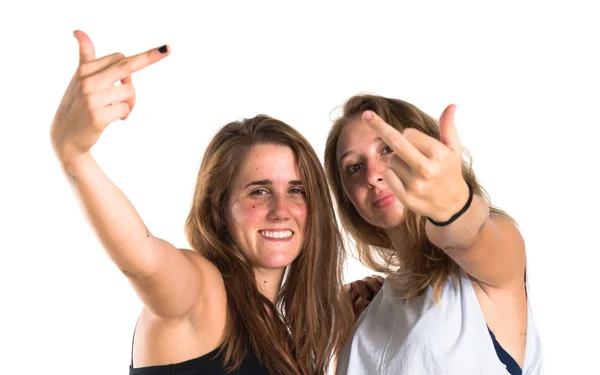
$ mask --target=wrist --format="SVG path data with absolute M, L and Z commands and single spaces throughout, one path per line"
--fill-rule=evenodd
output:
M 81 152 L 57 151 L 56 154 L 61 165 L 70 167 L 75 166 L 91 158 L 91 154 L 90 151 L 85 152 Z
M 69 177 L 73 181 L 80 170 L 94 161 L 94 159 L 89 151 L 84 153 L 68 154 L 69 153 L 58 154 L 58 158 L 61 165 L 64 171 Z
M 489 206 L 484 198 L 474 194 L 471 203 L 468 209 L 451 223 L 444 226 L 435 225 L 431 220 L 427 219 L 425 228 L 429 240 L 441 249 L 446 249 L 450 248 L 457 249 L 470 247 L 476 240 L 479 233 L 489 217 Z
M 428 217 L 428 221 L 433 225 L 441 227 L 446 226 L 451 224 L 467 212 L 470 207 L 472 203 L 473 197 L 473 190 L 472 185 L 465 181 L 466 195 L 464 191 L 461 195 L 462 199 L 456 201 L 458 202 L 452 210 L 445 214 L 435 218 Z

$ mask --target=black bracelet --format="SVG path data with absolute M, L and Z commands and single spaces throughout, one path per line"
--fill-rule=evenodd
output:
M 467 181 L 466 184 L 467 184 L 469 191 L 469 197 L 466 203 L 462 209 L 457 213 L 452 216 L 451 218 L 444 222 L 437 222 L 432 219 L 428 217 L 428 220 L 433 224 L 437 226 L 446 226 L 452 223 L 456 220 L 466 212 L 470 206 L 473 198 L 473 190 L 471 184 L 470 185 Z

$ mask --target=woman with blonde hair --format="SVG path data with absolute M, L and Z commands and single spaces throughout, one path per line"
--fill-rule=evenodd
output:
M 170 52 L 167 45 L 133 56 L 115 54 L 96 59 L 92 42 L 82 31 L 75 31 L 80 49 L 80 64 L 58 108 L 51 129 L 52 145 L 65 172 L 70 178 L 88 217 L 109 256 L 128 279 L 144 304 L 135 332 L 130 374 L 148 375 L 173 374 L 326 374 L 335 353 L 341 348 L 354 321 L 347 292 L 342 289 L 343 248 L 325 175 L 317 155 L 303 136 L 291 126 L 265 115 L 230 123 L 219 129 L 206 150 L 199 171 L 191 209 L 184 228 L 192 250 L 179 249 L 152 234 L 128 199 L 104 173 L 90 151 L 110 122 L 128 117 L 135 103 L 135 93 L 131 81 L 131 74 L 163 59 Z
M 492 205 L 470 166 L 462 157 L 463 150 L 454 125 L 454 105 L 448 106 L 438 122 L 413 105 L 401 100 L 372 95 L 357 95 L 346 101 L 340 118 L 334 123 L 327 140 L 325 154 L 325 169 L 337 206 L 341 224 L 353 241 L 360 259 L 369 268 L 390 275 L 382 288 L 359 319 L 349 341 L 340 355 L 338 374 L 540 374 L 542 365 L 540 341 L 533 322 L 526 289 L 526 257 L 524 241 L 514 221 L 505 213 Z

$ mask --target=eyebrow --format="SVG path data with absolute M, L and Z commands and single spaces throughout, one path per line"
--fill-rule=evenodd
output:
M 353 153 L 357 153 L 352 150 L 348 150 L 350 151 L 347 151 L 340 156 L 339 161 L 340 162 L 346 157 Z M 378 137 L 374 138 L 374 141 L 378 142 L 385 143 L 381 137 Z
M 264 179 L 266 180 L 261 180 L 253 181 L 247 184 L 244 188 L 244 189 L 250 186 L 259 185 L 272 185 L 272 181 L 268 179 Z M 303 185 L 302 181 L 298 180 L 292 180 L 288 182 L 288 185 Z
M 347 152 L 343 153 L 339 159 L 339 163 L 340 162 L 345 158 L 351 154 L 355 153 L 355 152 L 351 150 L 349 151 L 345 151 Z

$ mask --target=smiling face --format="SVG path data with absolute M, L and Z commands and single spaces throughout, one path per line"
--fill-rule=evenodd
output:
M 283 268 L 292 263 L 300 253 L 304 242 L 305 226 L 308 211 L 305 196 L 305 191 L 298 171 L 296 159 L 292 150 L 286 146 L 266 144 L 259 144 L 250 148 L 238 173 L 232 182 L 227 204 L 226 228 L 234 242 L 249 262 L 257 269 L 270 269 Z
M 383 179 L 383 173 L 386 169 L 390 158 L 393 152 L 361 118 L 357 117 L 344 126 L 339 135 L 336 152 L 336 158 L 344 191 L 362 218 L 371 224 L 383 229 L 390 229 L 399 225 L 403 222 L 405 214 L 404 206 L 398 201 L 388 187 Z

